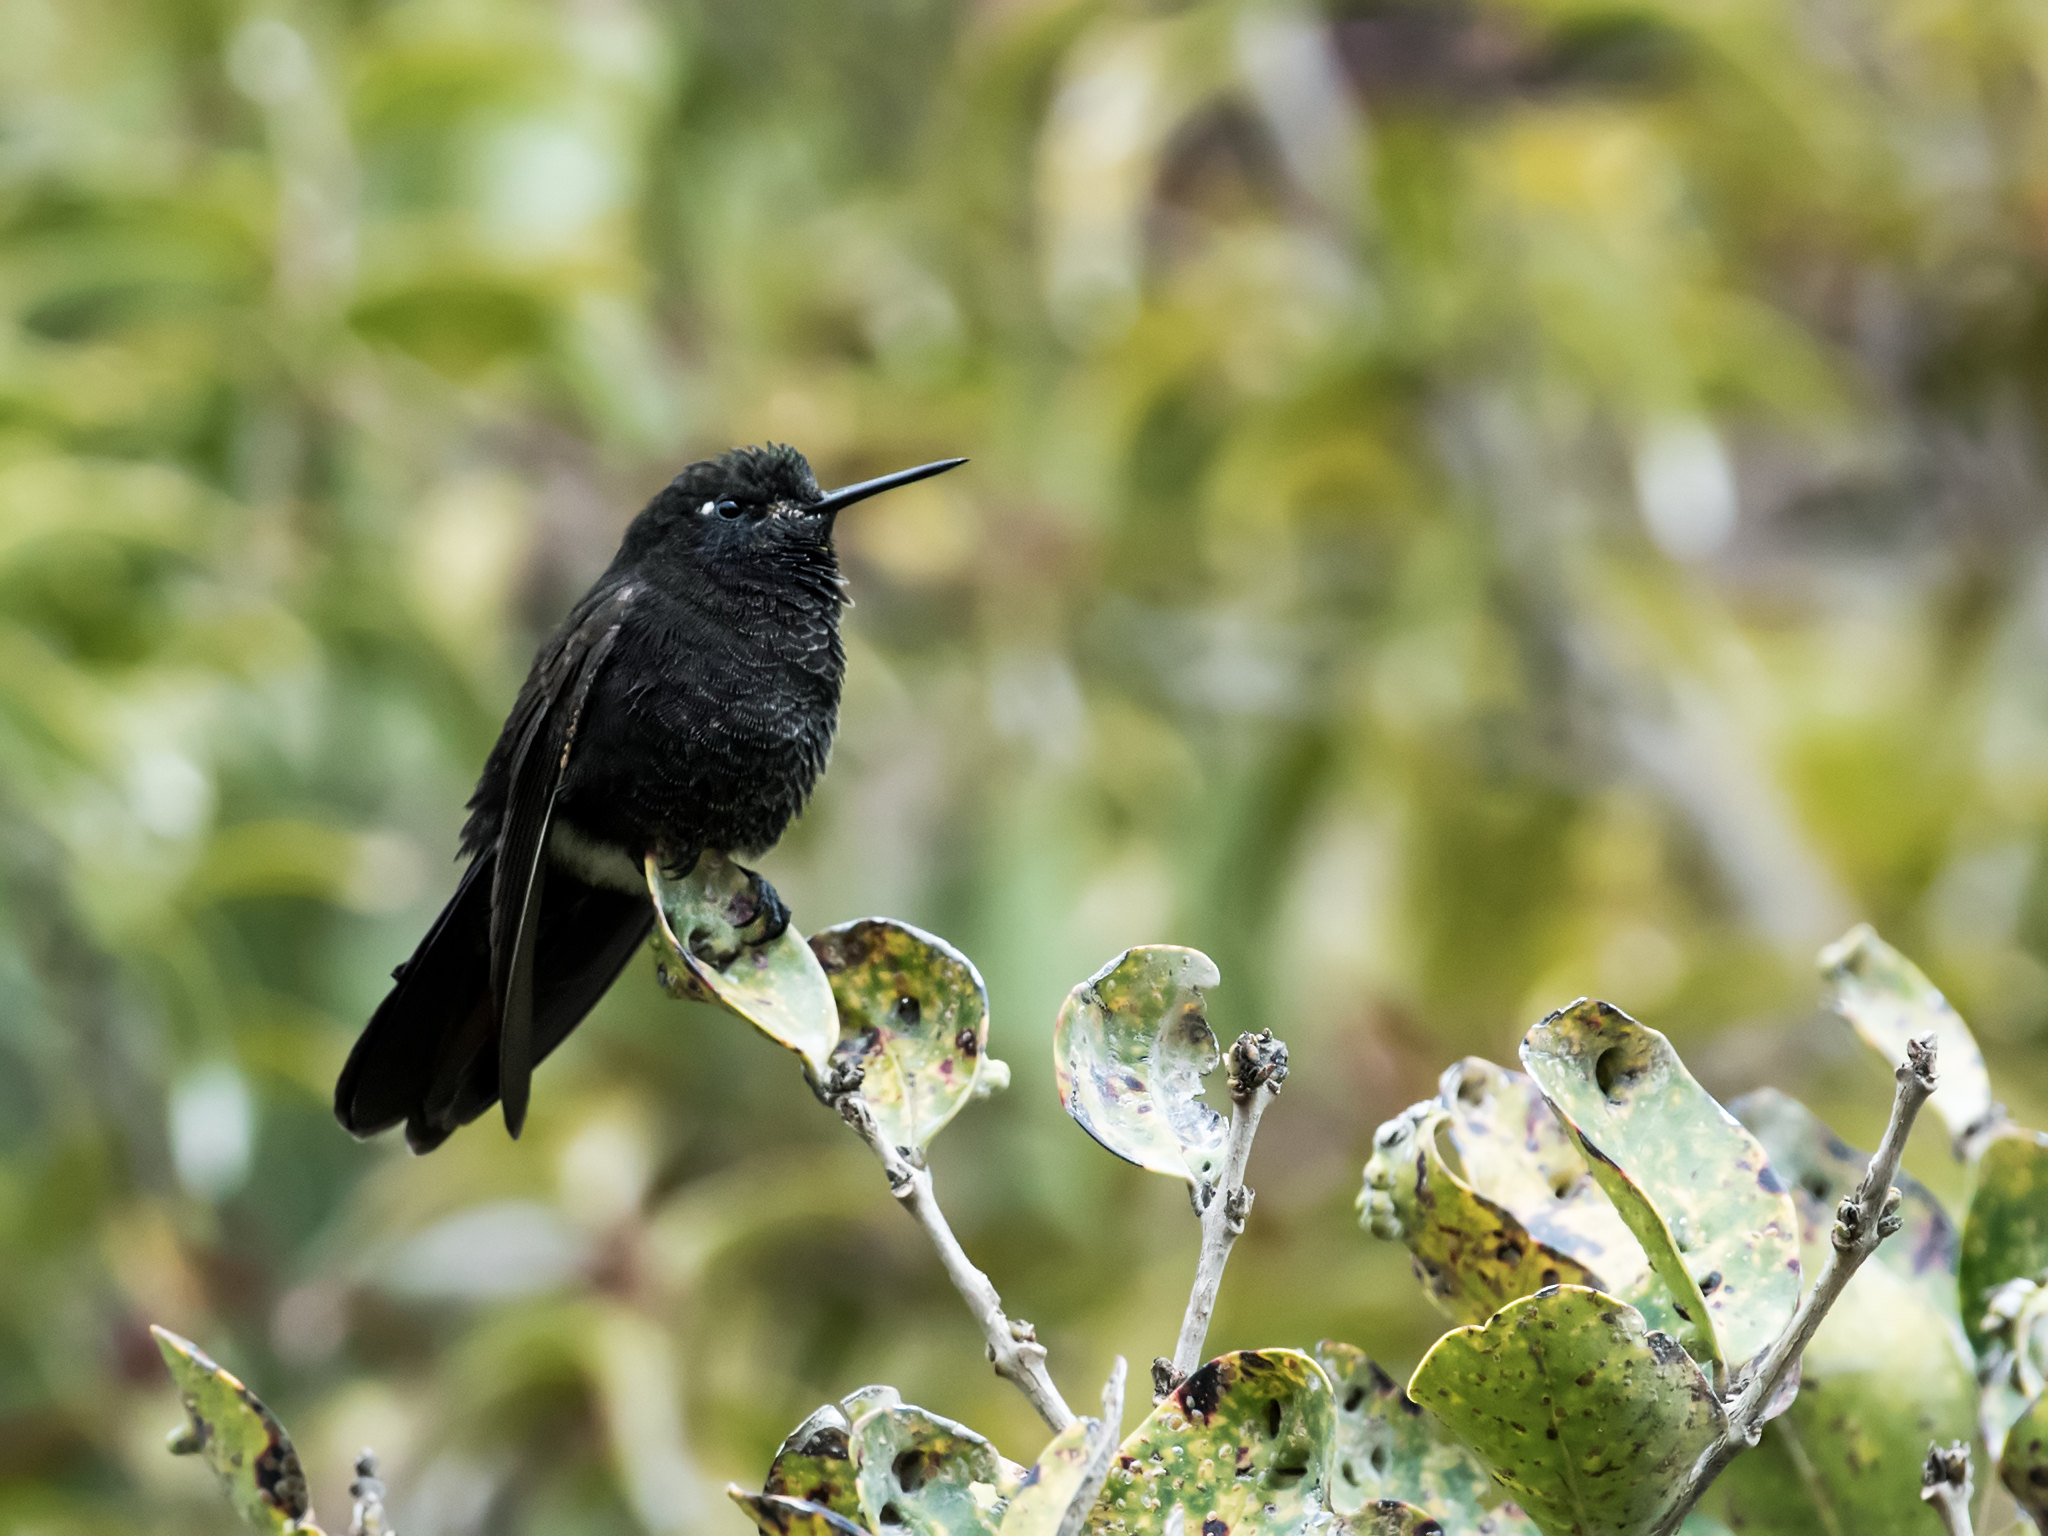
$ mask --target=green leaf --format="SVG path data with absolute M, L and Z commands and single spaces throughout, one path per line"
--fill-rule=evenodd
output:
M 1375 1363 L 1355 1346 L 1325 1340 L 1316 1347 L 1315 1357 L 1333 1384 L 1336 1409 L 1335 1453 L 1332 1460 L 1327 1498 L 1332 1508 L 1346 1514 L 1364 1511 L 1376 1500 L 1396 1500 L 1425 1508 L 1451 1531 L 1495 1536 L 1532 1536 L 1537 1527 L 1495 1485 L 1485 1467 Z
M 985 1065 L 989 1023 L 986 988 L 972 963 L 944 941 L 893 919 L 863 919 L 812 935 L 810 946 L 828 978 L 838 1013 L 839 1040 L 831 1058 L 837 1068 L 859 1065 L 864 1072 L 861 1094 L 893 1146 L 922 1148 L 973 1097 Z
M 968 1428 L 909 1405 L 881 1408 L 858 1419 L 850 1430 L 860 1506 L 865 1523 L 876 1531 L 893 1526 L 920 1536 L 996 1536 L 998 1508 L 1008 1479 L 1001 1457 L 988 1441 Z
M 273 1532 L 315 1532 L 306 1479 L 295 1449 L 280 1422 L 248 1388 L 189 1341 L 154 1324 L 150 1330 L 181 1394 L 188 1422 L 171 1436 L 169 1447 L 174 1454 L 201 1454 L 216 1473 L 233 1507 L 248 1523 Z
M 1115 1154 L 1141 1167 L 1206 1184 L 1218 1177 L 1227 1131 L 1226 1120 L 1200 1097 L 1202 1078 L 1219 1064 L 1219 1045 L 1206 1019 L 1202 989 L 1216 985 L 1220 976 L 1213 962 L 1199 951 L 1175 946 L 1146 946 L 1128 950 L 1069 994 L 1055 1024 L 1054 1057 L 1061 1104 L 1084 1130 Z
M 1605 1003 L 1583 999 L 1534 1026 L 1523 1040 L 1521 1056 L 1672 1296 L 1682 1342 L 1703 1364 L 1741 1365 L 1780 1334 L 1797 1305 L 1800 1283 L 1796 1220 L 1789 1197 L 1754 1137 L 1697 1084 L 1665 1037 Z
M 2048 1135 L 2006 1126 L 1988 1140 L 1978 1161 L 1960 1243 L 1958 1284 L 1962 1321 L 1973 1348 L 1983 1355 L 1992 1339 L 1985 1316 L 1994 1291 L 2009 1281 L 2048 1279 Z
M 1379 1127 L 1360 1200 L 1363 1224 L 1378 1237 L 1398 1237 L 1409 1247 L 1417 1275 L 1435 1304 L 1456 1322 L 1481 1322 L 1508 1302 L 1551 1285 L 1567 1283 L 1597 1288 L 1597 1277 L 1585 1265 L 1538 1242 L 1515 1216 L 1459 1178 L 1445 1159 L 1442 1143 L 1452 1124 L 1448 1110 L 1429 1100 Z
M 1484 1325 L 1455 1329 L 1434 1344 L 1411 1380 L 1409 1393 L 1479 1457 L 1547 1536 L 1628 1536 L 1646 1529 L 1669 1506 L 1693 1464 L 1723 1431 L 1725 1419 L 1711 1383 L 1696 1363 L 1665 1334 L 1646 1330 L 1640 1313 L 1616 1297 L 1569 1286 L 1513 1302 Z
M 772 1493 L 754 1494 L 735 1484 L 728 1484 L 726 1493 L 754 1522 L 764 1536 L 869 1536 L 867 1528 L 827 1507 L 800 1499 Z
M 1002 1536 L 1055 1536 L 1084 1486 L 1094 1454 L 1105 1449 L 1103 1438 L 1114 1439 L 1115 1429 L 1094 1418 L 1082 1416 L 1056 1435 L 1026 1472 L 1002 1515 L 999 1528 Z
M 2007 1432 L 1997 1463 L 2000 1480 L 2041 1531 L 2048 1532 L 2048 1394 L 2037 1395 Z
M 657 914 L 656 949 L 663 957 L 658 976 L 671 995 L 721 1004 L 773 1040 L 800 1055 L 815 1079 L 824 1076 L 840 1033 L 831 987 L 814 954 L 792 927 L 766 943 L 751 942 L 746 931 L 753 920 L 752 881 L 743 869 L 716 852 L 706 852 L 686 878 L 672 881 L 663 876 L 651 855 L 645 871 Z
M 1159 1536 L 1173 1510 L 1181 1509 L 1187 1536 L 1285 1536 L 1324 1529 L 1332 1523 L 1323 1492 L 1334 1435 L 1334 1410 L 1329 1382 L 1309 1356 L 1289 1349 L 1228 1353 L 1199 1368 L 1125 1440 L 1086 1528 L 1099 1536 Z
M 1816 1274 L 1827 1253 L 1837 1205 L 1861 1183 L 1870 1156 L 1846 1144 L 1798 1100 L 1769 1087 L 1742 1096 L 1727 1106 L 1763 1147 L 1773 1169 L 1792 1194 L 1799 1222 L 1803 1270 Z M 1877 1247 L 1875 1259 L 1921 1287 L 1945 1315 L 1956 1317 L 1957 1231 L 1935 1194 L 1902 1169 L 1894 1181 L 1901 1194 L 1901 1230 Z
M 1974 1150 L 1998 1116 L 1987 1069 L 1975 1038 L 1950 1003 L 1915 965 L 1881 939 L 1869 925 L 1858 925 L 1818 957 L 1828 1005 L 1845 1018 L 1892 1069 L 1905 1059 L 1907 1040 L 1930 1033 L 1937 1037 L 1937 1085 L 1929 1102 L 1947 1125 L 1959 1154 Z
M 1355 1536 L 1444 1536 L 1444 1527 L 1428 1511 L 1392 1498 L 1372 1501 L 1346 1521 L 1344 1529 Z
M 824 1506 L 849 1519 L 859 1519 L 860 1508 L 847 1418 L 838 1406 L 827 1404 L 816 1411 L 783 1440 L 763 1486 L 763 1494 L 789 1497 Z

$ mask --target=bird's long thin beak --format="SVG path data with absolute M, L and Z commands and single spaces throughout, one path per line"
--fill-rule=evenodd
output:
M 940 474 L 968 462 L 966 458 L 952 458 L 937 461 L 850 485 L 828 492 L 808 509 L 813 513 L 835 513 L 855 503 L 880 493 Z

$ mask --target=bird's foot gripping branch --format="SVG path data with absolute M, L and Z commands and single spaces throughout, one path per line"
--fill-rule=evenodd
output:
M 1111 1371 L 1100 1417 L 1074 1417 L 1054 1381 L 1047 1349 L 966 1255 L 939 1206 L 927 1153 L 939 1129 L 1008 1076 L 989 1054 L 988 996 L 972 964 L 940 939 L 880 918 L 812 935 L 743 933 L 751 877 L 714 856 L 677 882 L 650 868 L 661 974 L 674 992 L 723 1005 L 796 1054 L 814 1091 L 868 1146 L 982 1328 L 989 1362 L 1034 1405 L 1054 1435 L 1029 1467 L 1007 1460 L 983 1436 L 871 1386 L 819 1409 L 787 1438 L 760 1490 L 729 1490 L 762 1531 L 820 1536 L 1218 1536 L 1397 1533 L 1419 1536 L 1713 1536 L 1725 1532 L 1953 1533 L 1972 1529 L 1971 1443 L 1981 1447 L 1984 1489 L 2048 1532 L 2048 1138 L 2006 1123 L 1967 1029 L 1922 975 L 1865 929 L 1821 957 L 1830 1004 L 1895 1064 L 1892 1110 L 1875 1154 L 1855 1153 L 1794 1099 L 1765 1088 L 1722 1107 L 1693 1079 L 1666 1037 L 1602 1002 L 1575 1002 L 1527 1031 L 1516 1071 L 1472 1057 L 1445 1071 L 1438 1094 L 1379 1128 L 1359 1204 L 1368 1231 L 1406 1244 L 1429 1297 L 1453 1322 L 1404 1384 L 1344 1343 L 1234 1351 L 1203 1361 L 1227 1259 L 1254 1204 L 1244 1176 L 1260 1118 L 1286 1079 L 1287 1049 L 1269 1034 L 1241 1034 L 1225 1052 L 1207 1018 L 1217 968 L 1197 951 L 1160 945 L 1127 951 L 1071 992 L 1053 1030 L 1058 1093 L 1071 1118 L 1116 1156 L 1186 1183 L 1201 1231 L 1196 1273 L 1172 1355 L 1155 1362 L 1153 1411 L 1122 1441 L 1123 1362 Z M 289 1439 L 244 1387 L 181 1341 L 164 1338 L 192 1420 L 174 1448 L 206 1451 L 242 1512 L 273 1529 L 315 1529 Z M 1899 1162 L 1917 1115 L 1931 1105 L 1969 1169 L 1971 1194 L 1959 1226 Z M 379 1485 L 362 1472 L 354 1530 L 384 1530 Z M 1202 1080 L 1226 1062 L 1227 1108 L 1205 1101 Z M 2009 1526 L 2001 1508 L 1974 1528 Z

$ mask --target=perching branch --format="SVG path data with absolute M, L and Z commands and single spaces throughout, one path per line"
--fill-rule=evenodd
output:
M 1224 1161 L 1216 1185 L 1197 1186 L 1196 1196 L 1203 1233 L 1197 1269 L 1169 1372 L 1154 1362 L 1155 1396 L 1163 1397 L 1201 1365 L 1202 1352 L 1226 1264 L 1253 1202 L 1255 1192 L 1242 1184 L 1258 1123 L 1268 1102 L 1277 1095 L 1288 1071 L 1287 1048 L 1268 1031 L 1241 1034 L 1229 1052 L 1229 1083 L 1232 1111 Z
M 347 1536 L 396 1536 L 385 1520 L 383 1505 L 385 1486 L 377 1476 L 377 1462 L 374 1453 L 366 1448 L 355 1462 L 355 1478 L 350 1485 L 349 1492 L 354 1503 Z
M 1001 1299 L 987 1276 L 968 1260 L 937 1202 L 929 1169 L 920 1160 L 915 1163 L 883 1135 L 859 1090 L 862 1076 L 858 1069 L 836 1071 L 820 1089 L 820 1095 L 873 1151 L 884 1168 L 893 1195 L 927 1233 L 946 1272 L 983 1329 L 987 1343 L 987 1355 L 997 1373 L 1014 1384 L 1056 1433 L 1076 1420 L 1046 1370 L 1047 1353 L 1027 1321 L 1006 1317 Z
M 1921 1498 L 1936 1509 L 1949 1536 L 1972 1536 L 1972 1524 L 1969 1509 L 1972 1487 L 1971 1449 L 1967 1442 L 1957 1441 L 1945 1449 L 1936 1444 L 1931 1445 L 1923 1468 Z
M 1858 1187 L 1838 1205 L 1829 1253 L 1819 1274 L 1783 1332 L 1736 1383 L 1724 1406 L 1726 1425 L 1722 1435 L 1693 1468 L 1678 1498 L 1650 1532 L 1650 1536 L 1671 1536 L 1707 1488 L 1734 1456 L 1758 1443 L 1768 1409 L 1817 1330 L 1858 1269 L 1884 1239 L 1899 1230 L 1901 1196 L 1893 1184 L 1912 1125 L 1936 1085 L 1936 1038 L 1931 1034 L 1908 1041 L 1906 1060 L 1895 1069 L 1895 1098 L 1885 1132 Z

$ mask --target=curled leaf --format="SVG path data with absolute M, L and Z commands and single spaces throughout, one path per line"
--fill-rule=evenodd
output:
M 848 1420 L 839 1407 L 827 1404 L 816 1411 L 786 1437 L 773 1460 L 762 1493 L 797 1499 L 828 1508 L 847 1519 L 859 1519 L 860 1507 L 851 1452 Z
M 718 853 L 706 852 L 686 878 L 669 880 L 651 855 L 646 862 L 646 877 L 657 915 L 655 946 L 661 957 L 658 976 L 671 995 L 721 1004 L 773 1040 L 800 1055 L 815 1078 L 825 1075 L 839 1032 L 830 984 L 812 951 L 791 927 L 765 943 L 751 940 L 758 905 L 754 882 L 747 872 Z
M 1937 1084 L 1929 1101 L 1948 1128 L 1959 1156 L 1976 1152 L 2000 1115 L 1980 1048 L 1953 1006 L 1914 964 L 1880 938 L 1869 925 L 1858 925 L 1818 957 L 1828 1006 L 1843 1016 L 1891 1068 L 1905 1060 L 1908 1040 L 1931 1033 L 1937 1037 Z
M 1330 1528 L 1334 1523 L 1325 1503 L 1324 1488 L 1335 1427 L 1329 1382 L 1310 1357 L 1290 1349 L 1228 1353 L 1195 1370 L 1123 1443 L 1086 1529 L 1101 1536 L 1159 1536 L 1177 1523 L 1190 1536 L 1297 1536 Z
M 1336 1408 L 1336 1435 L 1327 1496 L 1333 1509 L 1346 1514 L 1368 1512 L 1376 1501 L 1392 1500 L 1421 1508 L 1445 1523 L 1447 1530 L 1483 1536 L 1536 1536 L 1536 1527 L 1493 1483 L 1485 1467 L 1360 1349 L 1326 1340 L 1316 1347 L 1315 1358 L 1332 1382 Z
M 988 996 L 979 973 L 967 958 L 942 940 L 896 920 L 875 918 L 840 925 L 811 936 L 810 946 L 829 981 L 838 1016 L 839 1038 L 831 1057 L 835 1069 L 861 1068 L 861 1093 L 892 1146 L 923 1148 L 977 1091 L 987 1066 Z
M 996 1511 L 1009 1480 L 1001 1457 L 987 1440 L 966 1427 L 908 1405 L 876 1409 L 854 1422 L 851 1434 L 860 1507 L 866 1525 L 878 1531 L 891 1526 L 918 1536 L 996 1536 Z
M 867 1528 L 826 1507 L 796 1498 L 771 1493 L 753 1494 L 735 1484 L 728 1484 L 727 1494 L 753 1521 L 763 1536 L 869 1536 Z
M 2006 1126 L 1988 1140 L 1978 1161 L 1960 1243 L 1958 1281 L 1962 1320 L 1972 1346 L 1982 1355 L 1993 1342 L 1997 1319 L 1990 1313 L 1994 1293 L 2012 1280 L 2048 1281 L 2048 1135 Z
M 1789 1196 L 1754 1137 L 1697 1084 L 1665 1037 L 1605 1003 L 1582 999 L 1531 1027 L 1520 1055 L 1667 1288 L 1677 1315 L 1680 1341 L 1703 1363 L 1741 1365 L 1776 1338 L 1796 1308 L 1800 1287 L 1797 1224 Z
M 1724 1430 L 1724 1417 L 1711 1383 L 1693 1360 L 1666 1335 L 1646 1329 L 1638 1311 L 1615 1297 L 1567 1286 L 1513 1302 L 1484 1325 L 1457 1329 L 1437 1341 L 1416 1371 L 1408 1391 L 1478 1457 L 1537 1524 L 1553 1536 L 1635 1536 L 1669 1508 L 1694 1463 Z
M 1219 1046 L 1206 1018 L 1202 988 L 1217 985 L 1220 973 L 1205 954 L 1175 945 L 1132 948 L 1070 992 L 1055 1024 L 1054 1057 L 1061 1104 L 1080 1126 L 1111 1152 L 1141 1167 L 1207 1184 L 1217 1179 L 1228 1122 L 1200 1097 L 1201 1079 L 1219 1064 Z
M 278 1420 L 248 1388 L 189 1341 L 154 1324 L 150 1330 L 181 1395 L 188 1420 L 168 1442 L 173 1454 L 201 1454 L 218 1476 L 232 1506 L 250 1525 L 276 1532 L 318 1531 L 313 1524 L 306 1478 L 291 1440 Z

